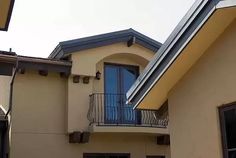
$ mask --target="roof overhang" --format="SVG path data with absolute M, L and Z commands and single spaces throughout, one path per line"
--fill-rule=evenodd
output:
M 5 31 L 9 30 L 8 29 L 8 28 L 10 21 L 13 8 L 14 4 L 14 1 L 16 0 L 1 0 L 0 3 L 0 30 Z
M 167 99 L 168 94 L 173 87 L 202 55 L 205 51 L 230 24 L 236 17 L 236 11 L 235 0 L 231 0 L 222 1 L 212 0 L 210 1 L 207 0 L 203 1 L 197 1 L 172 33 L 170 36 L 160 49 L 158 54 L 160 54 L 159 56 L 155 56 L 153 60 L 149 64 L 143 73 L 131 88 L 127 94 L 128 102 L 132 103 L 136 108 L 147 109 L 158 109 Z
M 16 60 L 16 56 L 14 54 L 10 55 L 0 54 L 0 67 L 1 67 L 0 71 L 0 75 L 9 76 L 11 76 L 13 71 L 14 65 L 15 67 Z
M 80 51 L 89 49 L 94 48 L 105 46 L 117 43 L 126 42 L 128 47 L 129 47 L 133 44 L 138 44 L 156 53 L 161 46 L 162 44 L 132 29 L 128 29 L 126 30 L 119 31 L 103 34 L 97 35 L 89 37 L 81 38 L 67 41 L 61 42 L 59 44 L 53 51 L 49 56 L 49 58 L 60 59 L 66 57 L 71 54 Z
M 1 51 L 0 58 L 0 64 L 1 68 L 0 71 L 0 75 L 11 76 L 14 68 L 20 69 L 23 70 L 33 70 L 46 71 L 51 72 L 62 73 L 66 75 L 69 75 L 71 70 L 72 64 L 70 61 L 55 60 L 44 58 L 40 58 L 24 56 L 18 56 L 15 54 L 10 52 L 6 52 L 2 53 Z

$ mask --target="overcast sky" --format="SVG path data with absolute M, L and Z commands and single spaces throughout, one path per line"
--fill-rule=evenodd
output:
M 0 31 L 0 50 L 8 50 L 12 48 L 14 52 L 20 55 L 43 57 L 47 57 L 61 40 L 62 41 L 89 36 L 104 33 L 132 28 L 160 42 L 164 42 L 168 36 L 194 2 L 194 0 L 115 0 L 16 0 L 8 32 Z

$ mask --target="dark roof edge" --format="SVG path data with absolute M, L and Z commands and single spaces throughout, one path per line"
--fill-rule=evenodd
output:
M 48 58 L 52 58 L 50 59 L 55 58 L 55 56 L 61 53 L 63 53 L 63 51 L 60 45 L 61 44 L 58 44 L 51 53 L 48 57 Z
M 108 33 L 92 36 L 62 42 L 61 41 L 49 56 L 49 58 L 59 58 L 73 52 L 93 48 L 109 45 L 120 42 L 126 42 L 130 39 L 131 35 L 136 37 L 136 43 L 145 47 L 155 52 L 160 48 L 162 44 L 159 42 L 132 29 L 129 29 L 125 30 Z
M 40 63 L 44 64 L 42 63 L 46 64 L 57 65 L 69 66 L 73 66 L 72 65 L 71 61 L 59 60 L 54 59 L 42 58 L 37 57 L 21 56 L 17 56 L 19 62 L 20 61 L 29 62 L 36 63 Z
M 132 104 L 136 107 L 141 101 L 148 92 L 164 73 L 175 59 L 181 51 L 178 51 L 183 48 L 183 46 L 187 44 L 194 36 L 201 27 L 216 9 L 216 4 L 221 0 L 197 0 L 191 8 L 179 23 L 155 56 L 145 69 L 143 73 L 142 73 L 128 92 L 127 94 L 128 102 L 132 102 Z
M 11 0 L 8 13 L 7 18 L 6 24 L 4 28 L 0 28 L 0 30 L 5 31 L 7 31 L 10 23 L 11 18 L 14 5 L 15 1 L 16 0 Z
M 70 72 L 72 64 L 70 61 L 59 60 L 44 58 L 33 57 L 25 56 L 19 56 L 10 52 L 8 53 L 10 54 L 6 54 L 6 52 L 2 53 L 0 51 L 0 63 L 12 64 L 10 65 L 15 66 L 16 66 L 18 62 L 18 68 L 23 69 L 42 70 L 56 72 L 70 74 Z

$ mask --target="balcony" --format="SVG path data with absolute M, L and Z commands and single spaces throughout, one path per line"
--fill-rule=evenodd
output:
M 124 94 L 113 94 L 95 93 L 90 96 L 90 105 L 88 113 L 88 118 L 92 132 L 122 132 L 155 133 L 159 133 L 168 134 L 167 126 L 168 124 L 168 116 L 161 117 L 158 115 L 158 111 L 144 110 L 133 110 L 132 106 L 126 104 L 126 98 Z

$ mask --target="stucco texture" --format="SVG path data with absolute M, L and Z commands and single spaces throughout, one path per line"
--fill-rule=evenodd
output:
M 144 158 L 148 155 L 166 155 L 166 158 L 170 158 L 169 147 L 167 146 L 158 146 L 155 141 L 155 137 L 141 135 L 127 134 L 94 134 L 92 135 L 88 144 L 68 144 L 68 138 L 66 135 L 58 134 L 44 134 L 22 133 L 20 134 L 13 134 L 12 139 L 14 140 L 14 144 L 12 144 L 12 153 L 11 158 L 42 158 L 40 157 L 48 158 L 56 157 L 57 158 L 83 158 L 83 153 L 130 153 L 132 158 Z
M 205 157 L 214 158 L 222 158 L 222 154 L 221 137 L 219 120 L 218 107 L 236 100 L 236 75 L 235 71 L 236 63 L 236 21 L 234 21 L 218 38 L 205 52 L 195 64 L 175 86 L 168 95 L 169 107 L 170 132 L 171 142 L 171 155 L 176 158 L 207 158 Z
M 130 153 L 132 158 L 143 158 L 147 155 L 166 155 L 166 158 L 170 158 L 170 151 L 169 146 L 158 146 L 156 143 L 156 134 L 130 133 L 121 132 L 113 133 L 106 132 L 96 133 L 91 133 L 90 139 L 87 144 L 69 144 L 69 133 L 76 131 L 88 131 L 89 127 L 89 123 L 87 116 L 89 105 L 89 94 L 96 92 L 103 92 L 103 77 L 99 81 L 93 77 L 98 69 L 103 74 L 103 63 L 107 62 L 125 64 L 140 66 L 140 72 L 155 53 L 138 46 L 133 46 L 128 48 L 125 44 L 116 44 L 113 46 L 106 46 L 102 48 L 92 49 L 85 52 L 79 52 L 72 55 L 73 68 L 72 69 L 73 74 L 68 79 L 60 77 L 61 74 L 49 72 L 48 76 L 39 75 L 37 71 L 30 71 L 26 70 L 25 74 L 17 74 L 14 86 L 13 100 L 11 145 L 10 157 L 13 158 L 64 158 L 82 158 L 84 153 Z M 80 75 L 80 83 L 73 83 L 73 75 Z M 91 78 L 88 84 L 83 84 L 82 78 L 87 75 Z
M 71 58 L 73 62 L 72 67 L 72 74 L 68 81 L 68 88 L 67 113 L 68 111 L 67 129 L 69 133 L 75 131 L 75 130 L 80 131 L 84 131 L 88 130 L 88 125 L 89 123 L 87 117 L 87 113 L 89 109 L 89 95 L 93 93 L 104 93 L 104 63 L 122 64 L 129 65 L 139 66 L 140 72 L 141 72 L 150 60 L 155 53 L 145 48 L 138 45 L 134 45 L 128 48 L 126 43 L 118 43 L 112 45 L 91 49 L 73 53 Z M 72 75 L 81 75 L 80 76 L 80 83 L 73 83 Z M 82 80 L 84 76 L 89 76 L 90 78 L 89 84 L 83 84 Z M 94 77 L 97 71 L 101 72 L 101 79 L 97 81 Z

